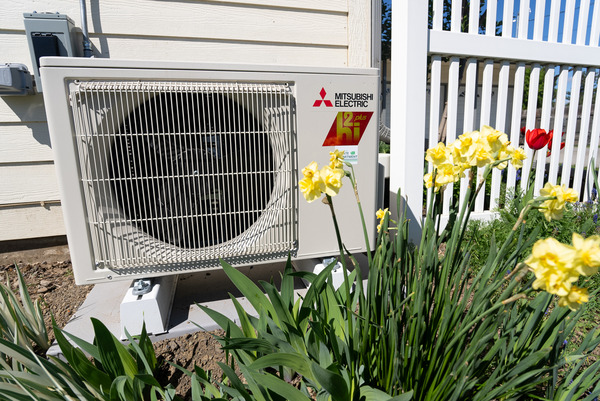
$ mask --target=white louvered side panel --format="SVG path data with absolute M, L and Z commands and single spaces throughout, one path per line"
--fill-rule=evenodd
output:
M 294 181 L 296 164 L 293 143 L 292 92 L 287 84 L 204 82 L 91 81 L 71 83 L 71 104 L 81 179 L 96 267 L 126 270 L 152 269 L 176 263 L 179 267 L 213 265 L 220 258 L 239 260 L 255 257 L 266 258 L 294 253 L 297 248 L 297 231 Z

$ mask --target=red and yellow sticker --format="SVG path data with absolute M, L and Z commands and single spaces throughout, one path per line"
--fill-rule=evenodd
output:
M 374 112 L 350 111 L 338 112 L 338 113 L 322 146 L 347 146 L 358 145 Z

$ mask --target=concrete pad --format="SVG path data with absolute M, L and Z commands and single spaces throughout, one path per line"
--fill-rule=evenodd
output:
M 223 270 L 213 270 L 204 272 L 178 275 L 177 288 L 173 301 L 167 332 L 159 335 L 150 335 L 152 341 L 159 341 L 165 339 L 177 337 L 201 330 L 211 331 L 219 329 L 218 325 L 203 312 L 196 304 L 202 305 L 217 311 L 237 322 L 237 314 L 228 293 L 233 294 L 244 308 L 251 313 L 256 313 L 245 297 L 240 294 L 230 281 Z M 133 282 L 124 281 L 98 284 L 91 290 L 84 302 L 64 328 L 65 331 L 91 343 L 94 337 L 93 328 L 90 318 L 95 318 L 103 322 L 106 326 L 116 337 L 120 338 L 121 331 L 120 316 L 120 305 Z M 285 264 L 281 263 L 242 267 L 238 269 L 256 283 L 260 280 L 272 282 L 278 287 L 281 281 L 280 276 L 283 272 Z M 298 278 L 296 285 L 298 296 L 306 291 L 305 287 Z M 60 355 L 60 349 L 55 343 L 48 351 L 49 355 Z
M 233 285 L 222 269 L 178 275 L 177 285 L 166 333 L 149 336 L 153 342 L 190 334 L 201 330 L 210 331 L 221 328 L 196 305 L 201 305 L 219 312 L 235 322 L 239 322 L 235 308 L 228 294 L 232 294 L 248 313 L 256 315 L 256 312 L 248 301 Z M 72 334 L 92 344 L 94 337 L 93 328 L 90 318 L 95 318 L 103 322 L 115 337 L 121 338 L 120 306 L 132 283 L 127 281 L 96 284 L 84 302 L 64 328 L 65 332 Z M 284 262 L 241 267 L 237 269 L 255 282 L 263 281 L 272 282 L 278 289 L 285 266 Z M 295 279 L 295 296 L 303 296 L 307 289 L 301 279 Z M 362 255 L 356 255 L 365 279 L 368 269 L 366 258 Z M 306 271 L 322 261 L 321 260 L 303 261 L 301 270 Z M 60 348 L 55 344 L 47 351 L 48 355 L 61 356 Z

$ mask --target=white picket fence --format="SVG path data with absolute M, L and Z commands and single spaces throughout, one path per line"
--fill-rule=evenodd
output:
M 528 158 L 522 171 L 518 172 L 511 166 L 504 172 L 494 171 L 491 186 L 491 194 L 486 197 L 483 190 L 476 202 L 474 217 L 485 218 L 491 216 L 502 188 L 521 187 L 534 163 L 536 191 L 547 181 L 566 184 L 582 194 L 582 201 L 590 196 L 591 183 L 590 164 L 597 159 L 600 135 L 600 92 L 599 88 L 600 54 L 600 0 L 487 0 L 481 8 L 479 0 L 471 0 L 469 7 L 463 7 L 463 0 L 452 0 L 447 8 L 442 0 L 429 0 L 433 13 L 430 21 L 427 1 L 400 0 L 392 3 L 392 69 L 390 191 L 402 188 L 413 224 L 421 221 L 423 207 L 422 170 L 425 149 L 436 145 L 441 136 L 449 143 L 462 133 L 490 125 L 507 133 L 513 145 L 525 146 L 521 129 L 541 128 L 555 131 L 550 157 L 544 149 L 537 152 L 536 160 L 532 160 L 533 151 L 527 150 Z M 446 190 L 444 210 L 448 212 L 451 192 Z M 461 198 L 466 192 L 467 180 L 461 183 Z M 529 84 L 525 106 L 524 101 L 527 75 Z M 538 105 L 538 91 L 543 100 Z

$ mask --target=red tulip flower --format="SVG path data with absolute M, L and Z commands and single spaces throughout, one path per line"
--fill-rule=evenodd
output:
M 552 148 L 553 134 L 553 130 L 550 130 L 548 134 L 549 136 L 549 138 L 547 146 L 548 148 L 547 152 L 547 156 L 548 158 L 551 154 Z M 563 149 L 565 146 L 565 141 L 561 142 L 560 149 Z M 561 140 L 563 135 L 564 136 L 565 133 L 563 132 L 561 136 Z
M 538 150 L 541 149 L 547 145 L 552 136 L 543 129 L 537 128 L 532 130 L 527 130 L 526 135 L 526 141 L 529 147 L 534 150 Z

